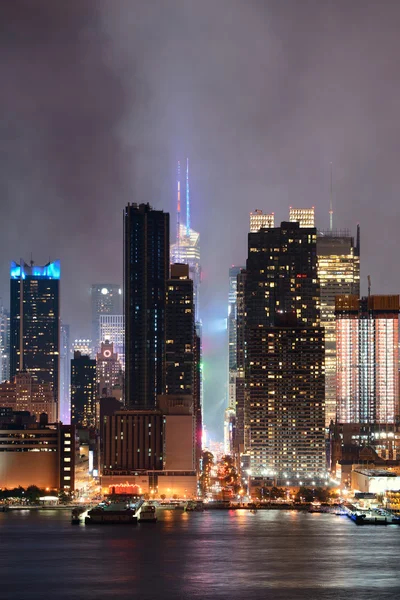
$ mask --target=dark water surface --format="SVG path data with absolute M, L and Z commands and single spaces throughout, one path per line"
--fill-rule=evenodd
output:
M 220 599 L 238 600 L 285 599 L 375 599 L 400 598 L 400 527 L 358 527 L 345 517 L 321 514 L 304 514 L 288 511 L 265 511 L 254 514 L 244 511 L 185 513 L 178 511 L 162 511 L 158 524 L 140 524 L 135 527 L 113 526 L 71 526 L 69 512 L 39 512 L 0 513 L 0 599 L 36 600 L 59 599 L 139 599 L 143 600 Z

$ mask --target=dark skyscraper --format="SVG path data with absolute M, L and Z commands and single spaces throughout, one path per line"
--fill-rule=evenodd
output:
M 189 277 L 189 266 L 184 264 L 172 264 L 171 269 L 171 277 L 167 282 L 166 307 L 166 394 L 182 394 L 193 395 L 194 389 L 195 324 L 195 318 L 193 298 L 193 282 Z
M 59 395 L 60 320 L 59 315 L 59 299 L 60 265 L 59 261 L 55 261 L 42 266 L 34 265 L 33 261 L 29 265 L 24 262 L 20 265 L 14 262 L 11 263 L 10 278 L 10 377 L 13 378 L 18 372 L 26 371 L 32 374 L 39 383 L 51 383 L 55 400 L 58 407 Z
M 166 282 L 169 276 L 169 214 L 152 209 L 149 204 L 134 204 L 127 205 L 124 211 L 124 285 L 126 406 L 133 408 L 144 407 L 153 409 L 156 405 L 157 395 L 165 393 L 165 312 Z
M 95 404 L 97 393 L 96 360 L 91 358 L 87 355 L 82 355 L 79 351 L 75 351 L 74 357 L 71 361 L 71 424 L 80 424 L 84 426 L 93 426 L 95 423 Z
M 279 228 L 263 229 L 249 235 L 249 252 L 246 267 L 245 290 L 245 328 L 244 332 L 245 366 L 245 449 L 250 455 L 250 465 L 253 473 L 273 475 L 281 479 L 286 478 L 322 475 L 325 468 L 324 427 L 324 355 L 323 330 L 320 326 L 319 301 L 319 285 L 317 273 L 316 228 L 300 227 L 298 222 L 283 222 Z

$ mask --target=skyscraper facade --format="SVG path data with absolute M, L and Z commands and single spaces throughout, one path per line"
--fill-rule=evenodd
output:
M 71 361 L 71 423 L 81 425 L 85 427 L 95 425 L 95 405 L 97 393 L 96 366 L 96 360 L 86 355 L 82 355 L 79 351 L 75 351 L 74 357 Z
M 289 214 L 289 222 L 299 222 L 300 227 L 304 228 L 315 227 L 315 211 L 314 207 L 308 208 L 298 208 L 290 207 Z
M 106 341 L 101 343 L 100 350 L 96 356 L 96 371 L 98 390 L 98 395 L 106 397 L 112 397 L 114 394 L 114 390 L 122 391 L 123 385 L 123 376 L 121 364 L 119 360 L 118 355 L 114 350 L 114 346 L 112 342 Z
M 51 383 L 54 399 L 58 407 L 59 395 L 60 320 L 59 313 L 60 294 L 59 290 L 60 278 L 60 264 L 58 260 L 42 266 L 35 265 L 32 261 L 29 265 L 22 261 L 20 265 L 12 261 L 10 273 L 10 375 L 12 379 L 19 372 L 26 371 L 34 376 L 38 383 Z
M 250 232 L 254 233 L 258 231 L 262 228 L 274 228 L 274 213 L 263 213 L 263 211 L 259 209 L 255 209 L 255 211 L 250 213 Z
M 283 222 L 281 227 L 261 230 L 248 236 L 249 248 L 246 270 L 244 301 L 245 305 L 244 343 L 245 353 L 245 449 L 249 453 L 251 471 L 258 474 L 273 473 L 279 478 L 316 476 L 325 472 L 324 419 L 324 353 L 323 330 L 320 326 L 319 287 L 317 272 L 316 230 L 312 227 L 304 228 L 297 222 Z
M 326 425 L 328 428 L 330 422 L 336 418 L 336 333 L 335 310 L 335 297 L 341 295 L 355 295 L 359 298 L 360 290 L 360 238 L 358 225 L 357 240 L 356 246 L 353 238 L 348 231 L 319 231 L 317 238 L 318 274 L 320 285 L 321 324 L 325 330 L 325 407 Z
M 398 322 L 400 305 L 398 296 L 371 296 L 362 298 L 352 295 L 336 297 L 337 380 L 337 418 L 339 423 L 389 424 L 397 421 L 399 414 L 399 375 Z
M 10 358 L 9 354 L 10 342 L 10 316 L 9 312 L 5 309 L 1 302 L 0 311 L 0 382 L 2 382 L 10 379 Z
M 92 333 L 93 355 L 99 351 L 101 341 L 100 328 L 100 317 L 103 315 L 120 315 L 122 312 L 122 290 L 120 285 L 114 284 L 107 284 L 102 283 L 98 284 L 92 284 L 91 289 L 92 328 Z
M 70 367 L 71 361 L 70 332 L 69 324 L 61 323 L 60 350 L 60 420 L 65 424 L 70 424 L 71 407 L 70 406 L 70 375 L 71 371 Z
M 169 276 L 170 257 L 169 252 L 169 214 L 152 209 L 149 204 L 128 204 L 124 211 L 124 290 L 125 322 L 125 382 L 126 406 L 133 408 L 155 408 L 158 396 L 165 392 L 165 314 L 166 282 Z
M 196 323 L 200 320 L 199 311 L 200 293 L 201 273 L 200 250 L 200 234 L 192 229 L 187 230 L 186 226 L 184 224 L 180 224 L 179 229 L 179 240 L 175 243 L 171 245 L 171 262 L 185 264 L 189 265 L 189 269 L 190 277 L 193 282 L 194 294 L 195 316 Z
M 104 315 L 100 315 L 100 343 L 104 342 L 107 340 L 113 344 L 114 350 L 117 354 L 123 371 L 125 370 L 125 322 L 123 314 L 109 315 Z

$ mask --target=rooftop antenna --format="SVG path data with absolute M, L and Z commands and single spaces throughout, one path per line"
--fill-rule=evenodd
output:
M 186 233 L 187 237 L 190 237 L 190 201 L 189 180 L 189 160 L 187 157 L 186 164 Z
M 332 173 L 333 169 L 332 162 L 330 164 L 330 200 L 329 219 L 330 223 L 329 227 L 331 233 L 333 229 L 333 180 Z
M 368 298 L 370 297 L 371 291 L 371 279 L 370 275 L 367 276 L 368 282 Z
M 177 238 L 177 247 L 178 263 L 180 259 L 180 212 L 181 208 L 180 185 L 180 161 L 178 161 L 177 166 L 177 233 L 176 231 Z

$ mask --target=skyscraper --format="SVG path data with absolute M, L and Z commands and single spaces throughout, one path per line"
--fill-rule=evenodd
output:
M 149 204 L 128 204 L 124 211 L 124 294 L 125 316 L 125 382 L 126 406 L 133 408 L 155 408 L 158 395 L 163 394 L 165 390 L 165 312 L 166 282 L 169 276 L 169 214 L 152 209 Z
M 51 383 L 55 402 L 59 402 L 59 367 L 60 345 L 59 292 L 60 274 L 60 264 L 58 260 L 42 266 L 35 265 L 32 261 L 29 265 L 22 261 L 20 265 L 12 261 L 10 273 L 11 278 L 10 287 L 10 373 L 11 379 L 19 372 L 27 371 L 35 377 L 38 383 Z
M 71 424 L 79 424 L 85 427 L 95 425 L 95 404 L 97 393 L 96 368 L 96 360 L 86 355 L 82 355 L 79 351 L 75 351 L 74 357 L 71 361 Z
M 199 301 L 199 297 L 201 278 L 200 243 L 200 234 L 191 228 L 190 203 L 189 172 L 189 163 L 187 158 L 186 163 L 186 176 L 182 179 L 181 174 L 180 162 L 178 162 L 177 183 L 177 212 L 176 235 L 176 242 L 171 245 L 171 263 L 189 264 L 190 279 L 192 279 L 194 289 L 195 321 L 200 322 Z M 186 206 L 186 223 L 181 223 L 181 206 L 185 202 Z
M 101 396 L 112 397 L 115 389 L 117 389 L 121 394 L 123 386 L 122 367 L 118 358 L 118 354 L 114 352 L 114 347 L 112 342 L 106 341 L 101 343 L 100 352 L 97 353 L 96 358 L 96 372 L 98 388 L 98 394 Z
M 120 285 L 114 284 L 108 284 L 101 283 L 91 285 L 92 330 L 92 336 L 93 354 L 97 353 L 100 347 L 101 340 L 100 337 L 100 315 L 117 315 L 122 313 L 122 290 Z
M 250 456 L 250 465 L 253 473 L 273 472 L 280 478 L 316 476 L 325 470 L 324 421 L 324 355 L 323 330 L 320 326 L 319 301 L 319 284 L 317 274 L 316 228 L 302 228 L 298 222 L 283 222 L 281 227 L 261 230 L 248 236 L 249 252 L 246 267 L 245 290 L 245 323 L 244 332 L 245 354 L 245 447 Z
M 118 314 L 116 315 L 100 315 L 100 342 L 104 342 L 107 340 L 112 343 L 114 347 L 114 351 L 118 354 L 118 358 L 121 364 L 122 370 L 125 371 L 125 322 L 123 314 Z
M 70 329 L 68 324 L 61 323 L 60 350 L 60 412 L 59 416 L 61 421 L 65 424 L 70 424 L 71 409 L 70 406 L 70 375 L 71 371 L 70 366 L 71 357 L 70 340 Z
M 314 207 L 308 208 L 296 208 L 290 207 L 289 216 L 289 222 L 299 222 L 300 227 L 304 228 L 315 227 L 315 211 Z
M 321 325 L 325 330 L 325 404 L 326 426 L 336 418 L 336 334 L 335 311 L 335 297 L 339 295 L 355 295 L 359 298 L 360 288 L 360 238 L 358 225 L 357 232 L 357 242 L 354 246 L 354 239 L 348 231 L 319 231 L 317 238 L 318 274 L 320 285 Z
M 370 296 L 359 299 L 358 296 L 349 295 L 336 297 L 337 381 L 337 418 L 339 423 L 387 424 L 396 422 L 399 415 L 399 376 L 398 372 L 399 360 L 398 338 L 399 338 L 398 326 L 400 305 L 399 296 Z
M 9 355 L 10 343 L 10 314 L 3 306 L 1 299 L 0 300 L 1 304 L 0 305 L 0 382 L 2 382 L 10 379 L 10 359 Z
M 274 213 L 268 214 L 259 209 L 255 209 L 255 211 L 250 213 L 250 232 L 254 233 L 258 231 L 262 228 L 274 228 Z

